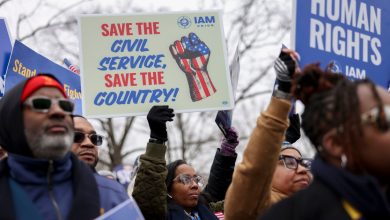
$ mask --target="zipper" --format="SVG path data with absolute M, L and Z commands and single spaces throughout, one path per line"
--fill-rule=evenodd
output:
M 57 217 L 58 220 L 62 220 L 62 217 L 59 206 L 55 199 L 53 189 L 52 179 L 52 175 L 51 175 L 54 170 L 53 160 L 49 160 L 49 165 L 47 174 L 47 178 L 49 193 L 50 200 L 52 204 L 54 207 Z

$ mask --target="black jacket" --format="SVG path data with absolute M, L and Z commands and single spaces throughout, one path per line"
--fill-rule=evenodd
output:
M 357 219 L 372 220 L 390 219 L 390 198 L 389 189 L 385 192 L 382 190 L 377 179 L 372 176 L 365 174 L 356 174 L 352 173 L 347 170 L 340 167 L 333 166 L 324 161 L 321 157 L 317 156 L 312 165 L 312 170 L 314 177 L 314 182 L 306 189 L 297 193 L 291 197 L 275 205 L 266 213 L 262 219 L 287 219 L 291 220 L 314 219 L 351 219 L 350 214 L 347 213 L 347 208 L 346 204 L 353 209 L 361 216 Z

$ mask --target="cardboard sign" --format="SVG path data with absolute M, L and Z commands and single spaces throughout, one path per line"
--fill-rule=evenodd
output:
M 81 74 L 84 114 L 89 117 L 105 117 L 139 115 L 145 115 L 153 105 L 168 105 L 176 110 L 174 112 L 206 111 L 211 110 L 232 109 L 234 105 L 230 79 L 227 65 L 225 41 L 222 26 L 221 15 L 219 11 L 209 11 L 207 12 L 191 12 L 156 14 L 119 15 L 115 16 L 99 15 L 87 15 L 79 17 L 80 34 Z
M 11 54 L 12 48 L 12 46 L 10 36 L 8 31 L 7 24 L 5 18 L 0 18 L 0 97 L 2 97 L 4 93 L 5 80 L 5 76 L 8 63 Z
M 320 62 L 323 68 L 329 65 L 332 71 L 341 73 L 352 79 L 358 79 L 369 78 L 382 87 L 388 88 L 390 79 L 390 5 L 388 0 L 296 0 L 294 7 L 295 11 L 294 16 L 295 25 L 292 37 L 295 46 L 295 50 L 301 55 L 301 66 L 315 62 Z
M 43 56 L 37 53 L 19 41 L 15 41 L 14 47 L 11 56 L 7 70 L 6 76 L 5 89 L 5 93 L 18 83 L 24 79 L 37 75 L 39 73 L 48 73 L 53 75 L 63 84 L 65 92 L 69 98 L 73 100 L 75 104 L 75 108 L 74 113 L 82 115 L 81 98 L 82 98 L 80 84 L 80 77 L 76 74 L 69 70 L 55 63 Z

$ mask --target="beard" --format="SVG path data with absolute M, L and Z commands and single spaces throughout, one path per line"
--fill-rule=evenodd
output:
M 26 138 L 31 150 L 34 157 L 44 159 L 59 159 L 65 156 L 68 151 L 69 153 L 74 137 L 74 133 L 73 128 L 69 128 L 67 133 L 63 134 L 46 134 L 44 133 L 38 134 L 35 132 L 30 132 L 26 130 L 25 131 Z

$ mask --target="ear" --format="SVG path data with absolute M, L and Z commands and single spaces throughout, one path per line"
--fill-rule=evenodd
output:
M 339 164 L 339 160 L 344 153 L 345 155 L 344 149 L 340 143 L 339 138 L 337 135 L 337 134 L 336 130 L 331 130 L 324 135 L 322 141 L 322 147 L 323 147 L 326 154 L 331 158 L 328 159 L 337 159 Z

